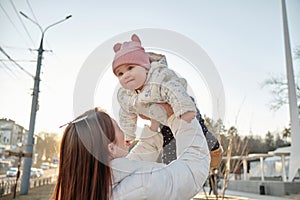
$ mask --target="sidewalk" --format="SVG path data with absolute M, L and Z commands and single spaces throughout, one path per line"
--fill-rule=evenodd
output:
M 235 191 L 226 190 L 224 199 L 229 200 L 290 200 L 288 199 L 296 200 L 300 200 L 300 195 L 295 195 L 279 197 L 275 196 L 263 195 L 254 194 Z M 22 200 L 49 200 L 51 196 L 55 186 L 55 184 L 51 184 L 49 185 L 48 185 L 30 189 L 28 195 L 21 195 L 17 194 L 17 198 L 15 199 Z M 215 195 L 208 195 L 209 188 L 205 187 L 205 190 L 208 198 L 207 199 L 205 195 L 203 190 L 197 195 L 192 199 L 194 200 L 204 200 L 208 199 L 210 200 L 214 200 L 216 199 Z M 12 195 L 0 198 L 0 200 L 10 200 L 14 197 Z M 220 200 L 223 198 L 219 197 Z
M 251 193 L 240 192 L 238 191 L 226 190 L 224 199 L 229 200 L 291 200 L 289 199 L 296 200 L 300 200 L 300 195 L 288 195 L 280 197 L 278 196 L 262 195 Z M 197 195 L 192 199 L 195 200 L 204 200 L 208 199 L 211 200 L 215 200 L 217 196 L 213 195 L 208 195 L 209 188 L 205 186 L 204 190 L 206 191 L 207 199 L 203 190 Z M 220 195 L 219 198 L 217 198 L 221 200 L 222 198 Z M 221 193 L 221 191 L 219 189 L 219 196 Z
M 28 193 L 28 195 L 19 195 L 17 192 L 16 199 L 21 200 L 49 200 L 51 196 L 55 186 L 55 182 L 54 184 L 45 185 L 40 187 L 35 188 L 31 188 Z M 3 197 L 0 197 L 0 200 L 12 200 L 13 198 L 13 194 Z

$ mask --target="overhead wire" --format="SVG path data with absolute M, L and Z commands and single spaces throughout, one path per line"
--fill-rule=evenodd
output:
M 5 45 L 1 44 L 2 47 L 8 49 L 22 50 L 31 50 L 29 49 L 24 47 L 10 46 Z
M 34 19 L 39 25 L 39 22 L 34 12 L 29 0 L 26 0 L 26 2 Z M 45 39 L 44 43 L 45 41 L 47 45 L 51 50 L 51 46 L 52 45 L 50 45 L 48 40 Z M 58 57 L 52 50 L 47 51 L 49 52 L 58 58 Z
M 17 60 L 12 59 L 4 50 L 0 45 L 0 51 L 9 59 L 7 60 L 12 62 L 24 72 L 28 75 L 34 78 L 34 76 L 17 63 Z M 14 3 L 13 4 L 13 0 L 10 0 L 10 2 L 21 23 L 26 33 L 30 39 L 33 45 L 34 45 L 33 39 L 32 38 L 28 30 L 23 22 L 23 21 L 19 15 L 19 14 Z M 37 17 L 35 15 L 29 0 L 26 0 L 26 2 L 34 19 L 38 23 Z M 1 5 L 2 9 L 8 18 L 20 35 L 23 35 L 18 30 L 16 26 L 11 19 L 3 7 Z M 18 60 L 18 62 L 30 62 L 30 60 Z M 44 85 L 49 89 L 51 90 L 51 87 L 47 85 L 47 84 L 43 82 L 43 86 Z M 45 41 L 50 48 L 52 48 L 51 47 L 48 42 L 49 41 Z M 51 51 L 50 52 L 57 56 L 56 54 Z M 4 63 L 4 59 L 0 62 Z M 13 47 L 7 47 L 10 48 L 15 48 Z M 31 51 L 32 51 L 32 49 L 28 49 Z M 31 62 L 35 62 L 37 61 L 33 61 Z M 2 46 L 4 47 L 3 44 Z
M 36 60 L 19 60 L 21 59 L 17 60 L 13 59 L 17 62 L 36 62 Z M 7 59 L 0 59 L 0 61 L 4 62 L 7 61 L 11 62 L 11 60 Z
M 26 2 L 34 19 L 35 21 L 35 23 L 36 21 L 38 25 L 39 23 L 39 22 L 35 14 L 34 13 L 34 12 L 30 3 L 29 0 L 26 0 Z M 51 50 L 51 46 L 47 40 L 45 40 L 45 41 L 50 48 Z M 53 52 L 51 51 L 50 51 L 51 53 Z
M 31 36 L 29 33 L 29 32 L 20 16 L 19 15 L 18 11 L 17 11 L 16 7 L 13 2 L 13 0 L 10 0 L 10 2 L 15 12 L 23 27 L 30 40 L 31 41 L 33 46 L 35 46 L 35 45 Z
M 5 63 L 0 60 L 1 65 L 2 63 L 3 68 L 1 68 L 5 70 L 3 71 L 6 71 L 8 75 L 15 79 L 17 79 L 17 78 L 16 74 L 12 71 L 13 70 L 9 68 L 6 64 L 7 63 Z
M 11 46 L 3 45 L 1 42 L 0 45 L 1 46 L 6 49 L 12 49 L 17 51 L 21 50 L 25 50 L 31 52 L 32 54 L 32 52 L 37 50 L 28 48 L 23 47 Z M 36 58 L 31 58 L 34 59 Z
M 26 0 L 27 3 L 32 15 L 33 15 L 33 17 L 37 23 L 39 23 L 36 16 L 35 15 L 29 0 Z M 46 38 L 45 41 L 47 45 L 50 49 L 53 49 L 52 48 L 48 40 Z M 47 51 L 49 52 L 57 58 L 59 59 L 59 58 L 56 53 L 55 54 L 52 50 Z
M 13 21 L 4 8 L 1 4 L 1 3 L 0 1 L 0 6 L 6 17 L 7 17 L 9 21 L 17 32 L 21 38 L 25 41 L 27 46 L 28 46 L 28 43 L 27 42 L 17 27 Z
M 35 79 L 35 76 L 34 76 L 29 72 L 26 70 L 19 64 L 6 53 L 4 49 L 0 46 L 0 52 L 2 52 L 9 60 L 10 61 L 12 62 L 25 73 L 34 79 Z M 45 86 L 45 87 L 51 91 L 53 91 L 53 90 L 49 85 L 44 82 L 41 82 L 41 84 Z M 5 65 L 3 61 L 2 62 L 0 58 L 1 63 Z M 34 62 L 36 62 L 35 60 Z M 41 79 L 40 81 L 42 81 Z
M 22 47 L 18 47 L 3 45 L 1 42 L 0 45 L 2 48 L 9 49 L 13 49 L 14 51 L 23 50 L 28 50 L 26 51 L 30 50 L 30 49 Z M 32 60 L 26 59 L 13 59 L 17 62 L 38 62 L 34 59 L 30 59 Z M 0 59 L 0 61 L 4 61 L 3 62 L 7 61 L 11 62 L 11 60 L 7 59 Z M 22 54 L 23 56 L 23 53 Z
M 37 23 L 39 23 L 34 13 L 31 5 L 29 1 L 30 0 L 26 0 L 26 2 L 30 10 L 32 15 L 33 15 L 33 17 Z
M 6 53 L 4 49 L 0 46 L 0 51 L 12 62 L 20 69 L 25 73 L 34 79 L 34 76 L 29 72 L 25 69 L 13 59 Z
M 39 21 L 38 21 L 36 16 L 35 15 L 31 5 L 30 6 L 29 0 L 26 0 L 28 6 L 35 21 L 39 24 Z M 41 84 L 43 85 L 48 89 L 52 91 L 53 89 L 47 84 L 41 80 Z M 49 47 L 51 48 L 51 46 L 50 46 L 48 41 L 47 40 L 43 41 L 46 42 Z M 51 50 L 47 51 L 49 50 L 45 50 L 43 51 L 47 52 L 45 51 L 49 52 L 53 53 L 52 52 Z M 43 73 L 42 71 L 41 73 Z M 42 90 L 41 88 L 40 90 Z

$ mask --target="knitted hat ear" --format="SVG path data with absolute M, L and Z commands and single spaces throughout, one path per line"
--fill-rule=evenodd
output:
M 148 70 L 150 69 L 150 62 L 149 57 L 142 46 L 141 45 L 141 41 L 137 35 L 133 34 L 131 37 L 131 41 L 126 41 L 122 43 L 118 43 L 113 46 L 113 47 L 115 54 L 114 59 L 112 65 L 112 69 L 114 73 L 117 68 L 122 65 L 128 64 L 132 64 L 137 65 L 143 67 Z
M 115 44 L 113 48 L 115 53 L 120 50 L 120 49 L 122 45 L 121 43 L 116 43 L 118 44 Z
M 139 38 L 136 34 L 134 34 L 131 36 L 131 40 L 137 42 L 139 42 L 141 45 L 141 40 Z

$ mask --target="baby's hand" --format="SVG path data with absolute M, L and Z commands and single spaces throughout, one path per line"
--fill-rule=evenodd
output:
M 183 114 L 182 114 L 180 118 L 184 120 L 189 123 L 196 117 L 196 113 L 192 111 L 189 111 L 187 112 Z

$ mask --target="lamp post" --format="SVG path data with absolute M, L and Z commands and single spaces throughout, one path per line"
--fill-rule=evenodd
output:
M 297 100 L 296 89 L 294 75 L 292 57 L 290 42 L 287 15 L 286 4 L 286 0 L 281 0 L 282 9 L 283 27 L 284 39 L 285 53 L 285 57 L 287 74 L 288 92 L 289 102 L 289 106 L 291 125 L 291 151 L 289 167 L 289 173 L 288 178 L 290 182 L 293 180 L 299 168 L 300 164 L 299 152 L 300 148 L 300 129 L 298 109 Z
M 26 152 L 32 155 L 33 149 L 33 137 L 35 125 L 36 113 L 38 109 L 38 99 L 39 89 L 40 77 L 40 73 L 42 62 L 42 56 L 44 51 L 43 47 L 43 43 L 45 32 L 50 28 L 58 24 L 63 22 L 73 16 L 70 15 L 66 17 L 66 18 L 56 22 L 48 26 L 44 29 L 36 22 L 30 18 L 25 14 L 22 12 L 20 12 L 21 15 L 32 22 L 33 23 L 38 26 L 42 34 L 40 44 L 38 51 L 37 64 L 36 74 L 34 78 L 34 85 L 32 102 L 31 111 L 30 122 L 29 126 L 28 139 L 26 146 L 25 151 Z M 30 171 L 32 163 L 32 157 L 28 157 L 24 159 L 23 169 L 23 173 L 21 181 L 21 187 L 20 194 L 25 196 L 28 192 L 30 184 Z
M 18 157 L 18 161 L 17 172 L 14 188 L 13 197 L 14 200 L 16 197 L 16 192 L 19 176 L 20 178 L 20 169 L 22 158 L 23 157 L 32 157 L 32 154 L 26 153 L 24 153 L 20 148 L 19 152 L 18 152 L 7 150 L 5 152 L 7 156 L 13 156 Z

